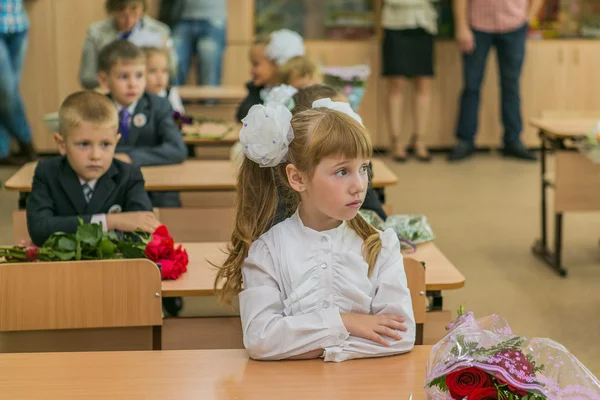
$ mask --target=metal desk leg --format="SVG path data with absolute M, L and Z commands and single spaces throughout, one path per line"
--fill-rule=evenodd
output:
M 191 144 L 186 144 L 188 156 L 188 158 L 195 158 L 196 156 L 195 145 Z
M 532 247 L 532 252 L 559 274 L 560 276 L 565 277 L 568 272 L 561 266 L 562 244 L 562 213 L 555 214 L 555 252 L 550 251 L 548 246 L 547 229 L 547 189 L 553 186 L 552 182 L 547 181 L 545 177 L 546 173 L 548 146 L 552 146 L 552 141 L 548 139 L 544 132 L 540 130 L 539 134 L 542 143 L 541 146 L 541 239 L 537 240 Z
M 567 277 L 567 271 L 562 265 L 562 227 L 563 213 L 555 213 L 555 235 L 554 258 L 553 262 L 551 265 L 556 272 L 562 277 Z
M 18 207 L 19 210 L 26 210 L 27 200 L 29 193 L 25 192 L 19 192 Z

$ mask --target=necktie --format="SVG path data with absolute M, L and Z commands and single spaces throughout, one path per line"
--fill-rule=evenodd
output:
M 82 188 L 85 200 L 86 200 L 86 204 L 87 202 L 88 204 L 91 199 L 93 194 L 93 191 L 91 187 L 86 183 L 82 185 Z
M 129 120 L 130 114 L 127 108 L 123 108 L 119 113 L 119 133 L 121 133 L 122 137 L 122 141 L 123 143 L 127 141 L 129 133 Z

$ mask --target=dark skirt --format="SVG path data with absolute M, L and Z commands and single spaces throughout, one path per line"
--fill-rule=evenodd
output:
M 433 59 L 434 36 L 422 28 L 412 29 L 395 30 L 387 29 L 384 30 L 384 37 L 382 45 L 382 76 L 389 76 L 416 77 L 423 76 L 434 76 Z

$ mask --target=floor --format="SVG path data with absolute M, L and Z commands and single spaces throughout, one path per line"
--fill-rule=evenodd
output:
M 483 153 L 476 156 L 473 160 L 456 165 L 448 165 L 442 155 L 437 155 L 431 164 L 422 164 L 412 160 L 405 164 L 397 164 L 386 158 L 387 163 L 399 177 L 401 183 L 387 190 L 387 201 L 397 213 L 420 213 L 426 215 L 437 237 L 436 244 L 462 272 L 466 278 L 466 285 L 463 289 L 445 292 L 445 309 L 454 310 L 461 304 L 479 316 L 495 313 L 505 317 L 517 335 L 549 337 L 563 344 L 585 364 L 595 375 L 600 376 L 600 254 L 599 239 L 600 213 L 566 214 L 564 221 L 564 263 L 570 272 L 567 278 L 560 278 L 531 254 L 530 247 L 540 231 L 539 198 L 539 164 L 505 160 L 493 153 Z M 17 195 L 0 188 L 0 243 L 12 243 L 11 212 L 16 207 Z M 1 168 L 0 181 L 5 181 L 16 169 Z

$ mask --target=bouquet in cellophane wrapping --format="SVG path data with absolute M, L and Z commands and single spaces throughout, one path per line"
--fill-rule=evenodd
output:
M 428 399 L 459 400 L 500 400 L 600 400 L 600 381 L 575 357 L 563 346 L 549 339 L 541 338 L 527 338 L 514 335 L 505 320 L 497 315 L 492 315 L 476 320 L 470 312 L 461 316 L 449 326 L 449 331 L 444 338 L 433 347 L 427 367 L 425 390 Z

